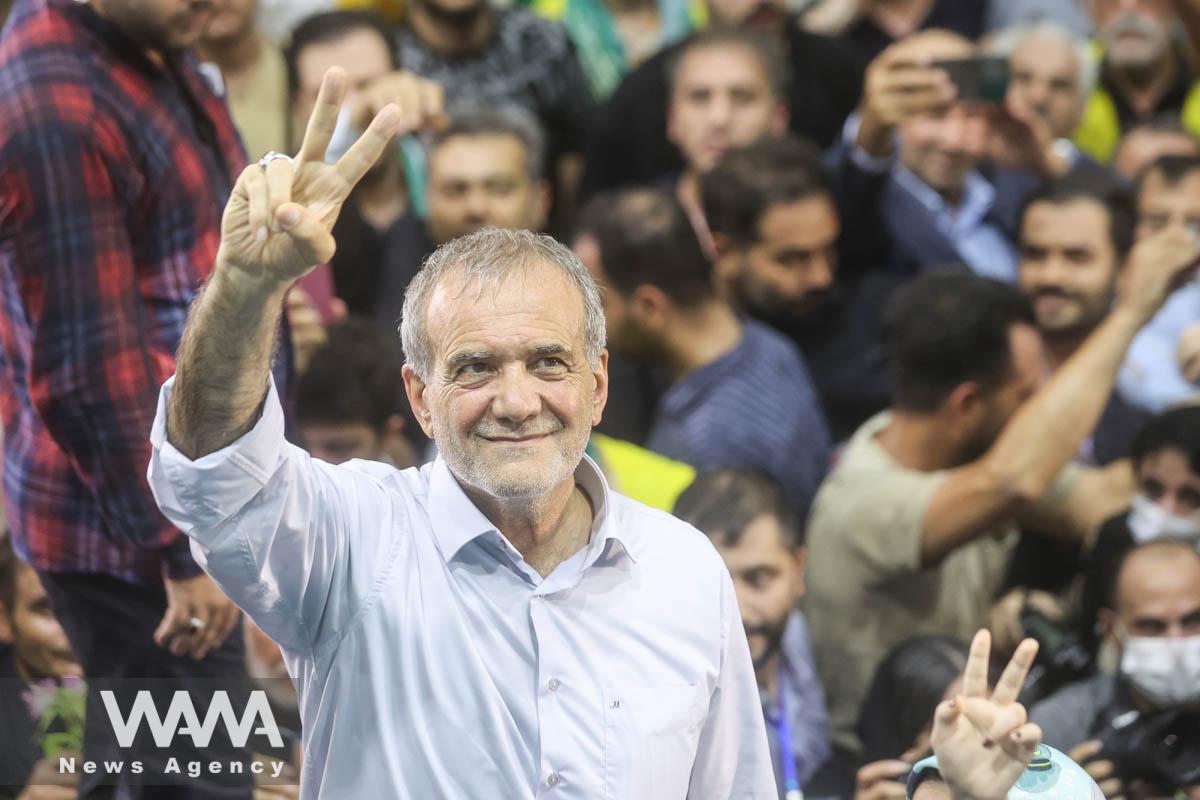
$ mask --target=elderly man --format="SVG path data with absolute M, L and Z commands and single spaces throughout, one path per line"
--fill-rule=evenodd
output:
M 1140 123 L 1165 114 L 1178 117 L 1192 133 L 1200 133 L 1200 91 L 1193 79 L 1193 70 L 1187 49 L 1174 42 L 1174 27 L 1181 21 L 1195 42 L 1199 22 L 1194 4 L 1188 0 L 1093 0 L 1090 6 L 1098 42 L 1104 53 L 1098 86 L 1089 98 L 1082 123 L 1073 138 L 1080 149 L 1105 164 L 1112 158 L 1122 134 Z
M 1054 22 L 1042 23 L 1005 32 L 998 37 L 993 49 L 1008 56 L 1011 69 L 1011 79 L 1007 96 L 1010 103 L 1028 110 L 1040 121 L 1040 131 L 1048 145 L 1072 168 L 1082 163 L 1094 169 L 1095 161 L 1081 153 L 1069 139 L 1081 123 L 1085 105 L 1096 83 L 1098 63 L 1088 43 Z
M 608 385 L 603 314 L 596 286 L 569 249 L 533 233 L 484 229 L 437 250 L 409 288 L 403 321 L 404 385 L 421 427 L 437 441 L 441 456 L 418 472 L 358 461 L 337 468 L 312 459 L 283 440 L 281 407 L 268 373 L 280 300 L 290 283 L 333 252 L 330 230 L 345 197 L 395 132 L 401 115 L 389 105 L 336 166 L 322 162 L 345 85 L 337 70 L 327 75 L 298 159 L 267 158 L 243 172 L 225 215 L 222 242 L 211 282 L 190 316 L 175 376 L 163 388 L 152 438 L 151 482 L 164 512 L 190 536 L 200 564 L 282 648 L 301 700 L 306 758 L 302 797 L 491 797 L 770 798 L 775 790 L 757 686 L 729 575 L 715 551 L 695 529 L 611 492 L 583 448 L 605 405 Z

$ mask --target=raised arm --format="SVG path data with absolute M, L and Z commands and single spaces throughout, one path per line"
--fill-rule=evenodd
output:
M 379 157 L 400 123 L 400 111 L 391 104 L 380 111 L 360 140 L 334 165 L 325 164 L 325 155 L 338 115 L 347 82 L 340 68 L 326 73 L 297 159 L 279 158 L 247 167 L 237 181 L 222 219 L 222 238 L 212 275 L 189 317 L 177 359 L 175 384 L 168 407 L 167 438 L 181 453 L 194 460 L 229 445 L 253 428 L 266 394 L 269 369 L 284 295 L 291 283 L 334 255 L 333 225 L 352 188 Z
M 1011 517 L 1043 497 L 1095 426 L 1111 394 L 1124 354 L 1137 331 L 1152 318 L 1165 300 L 1195 266 L 1200 252 L 1194 235 L 1182 226 L 1172 226 L 1138 243 L 1130 256 L 1118 301 L 1106 319 L 1088 339 L 1017 412 L 981 459 L 951 472 L 934 493 L 925 517 L 921 551 L 923 563 L 936 563 L 954 549 L 992 529 L 998 521 Z M 1114 485 L 1112 480 L 1081 481 L 1083 491 Z M 1074 532 L 1086 535 L 1081 525 Z

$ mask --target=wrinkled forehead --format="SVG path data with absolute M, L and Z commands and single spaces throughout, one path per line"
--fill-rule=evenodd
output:
M 512 355 L 554 343 L 581 353 L 583 348 L 584 304 L 581 292 L 561 269 L 539 261 L 515 264 L 503 272 L 478 276 L 463 268 L 454 269 L 444 275 L 432 292 L 426 311 L 426 326 L 434 358 L 439 364 L 452 353 L 466 348 Z
M 722 41 L 692 47 L 685 51 L 679 59 L 674 76 L 673 95 L 701 89 L 716 89 L 726 87 L 746 87 L 770 92 L 770 80 L 764 56 L 756 52 L 750 44 L 736 41 Z

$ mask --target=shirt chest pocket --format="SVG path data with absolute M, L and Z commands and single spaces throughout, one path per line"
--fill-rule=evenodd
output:
M 674 800 L 686 797 L 690 776 L 707 710 L 707 698 L 697 686 L 683 684 L 658 687 L 605 687 L 603 694 L 604 745 L 605 757 L 604 783 L 606 800 Z

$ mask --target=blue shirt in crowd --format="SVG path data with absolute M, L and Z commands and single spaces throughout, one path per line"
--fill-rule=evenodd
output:
M 682 377 L 663 395 L 646 447 L 701 469 L 728 467 L 760 470 L 778 482 L 804 515 L 827 468 L 832 441 L 803 357 L 792 342 L 763 324 L 742 318 L 743 336 L 739 343 L 720 358 Z
M 1200 324 L 1200 284 L 1193 282 L 1175 291 L 1159 312 L 1136 336 L 1130 347 L 1118 378 L 1118 388 L 1122 395 L 1131 402 L 1153 413 L 1161 412 L 1171 405 L 1194 396 L 1200 388 L 1184 379 L 1178 363 L 1177 354 L 1180 337 L 1190 325 Z

